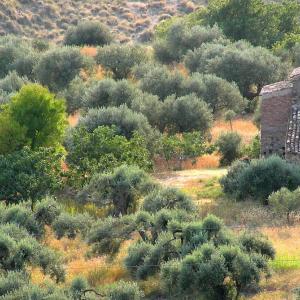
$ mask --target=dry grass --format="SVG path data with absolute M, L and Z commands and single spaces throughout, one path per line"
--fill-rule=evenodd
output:
M 232 122 L 233 128 L 233 130 L 240 134 L 244 143 L 249 143 L 259 132 L 257 128 L 252 121 L 250 117 L 246 118 L 239 118 L 235 120 Z M 214 125 L 211 131 L 213 141 L 217 139 L 219 135 L 223 132 L 227 132 L 231 130 L 229 122 L 226 122 L 222 120 L 218 120 L 216 121 L 215 121 Z
M 92 57 L 95 57 L 97 53 L 97 48 L 93 47 L 84 47 L 81 49 L 81 53 L 84 55 Z
M 68 122 L 71 127 L 75 127 L 77 125 L 80 115 L 80 113 L 78 112 L 73 113 L 75 114 L 69 115 L 68 120 Z

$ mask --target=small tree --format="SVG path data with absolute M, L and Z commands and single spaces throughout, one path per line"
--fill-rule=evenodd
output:
M 105 45 L 111 43 L 113 39 L 112 35 L 107 27 L 103 24 L 99 22 L 83 21 L 78 24 L 78 25 L 74 27 L 70 27 L 65 34 L 64 40 L 64 44 L 67 45 L 84 46 L 82 45 L 95 46 L 100 46 Z
M 230 127 L 232 133 L 233 130 L 232 121 L 236 115 L 236 113 L 234 111 L 230 110 L 228 110 L 225 114 L 224 116 L 225 120 L 226 121 L 230 123 Z
M 269 196 L 268 201 L 268 202 L 273 209 L 278 213 L 285 214 L 287 219 L 288 224 L 292 223 L 290 218 L 291 214 L 300 210 L 300 188 L 297 189 L 293 191 L 291 191 L 286 188 L 283 188 L 276 192 L 275 192 Z
M 45 88 L 37 84 L 30 84 L 24 86 L 13 98 L 7 109 L 8 117 L 14 122 L 18 124 L 20 128 L 24 131 L 26 139 L 27 139 L 32 149 L 36 149 L 39 147 L 59 147 L 62 140 L 67 123 L 65 109 L 65 104 L 62 99 L 58 99 Z
M 228 133 L 224 133 L 219 136 L 215 144 L 219 151 L 222 157 L 221 156 L 221 161 L 220 161 L 222 165 L 229 165 L 240 156 L 240 153 L 241 139 L 240 135 L 234 132 L 230 132 Z

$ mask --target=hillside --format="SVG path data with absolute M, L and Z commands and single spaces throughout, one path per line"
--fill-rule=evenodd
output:
M 196 3 L 205 2 L 197 0 L 191 1 L 185 0 L 133 1 L 113 0 L 111 1 L 103 0 L 4 0 L 0 2 L 0 35 L 11 34 L 16 34 L 21 36 L 43 38 L 59 41 L 67 28 L 71 25 L 75 25 L 82 20 L 97 20 L 106 23 L 112 31 L 116 33 L 121 41 L 125 41 L 129 39 L 137 39 L 144 34 L 161 20 L 175 15 L 179 15 L 191 12 L 198 7 Z

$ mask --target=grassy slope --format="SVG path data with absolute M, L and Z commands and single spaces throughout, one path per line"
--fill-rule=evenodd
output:
M 105 23 L 117 34 L 119 39 L 124 41 L 137 38 L 143 32 L 154 27 L 153 26 L 162 18 L 193 11 L 196 7 L 193 1 L 183 0 L 161 0 L 157 1 L 147 0 L 136 1 L 114 0 L 0 0 L 0 35 L 11 33 L 29 37 L 47 38 L 60 41 L 65 31 L 70 25 L 75 24 L 80 20 L 97 20 Z M 199 2 L 199 0 L 194 0 L 194 2 Z

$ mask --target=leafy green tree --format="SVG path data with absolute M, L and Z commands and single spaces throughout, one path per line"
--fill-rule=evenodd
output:
M 67 45 L 84 46 L 82 45 L 95 46 L 100 46 L 108 44 L 112 42 L 113 38 L 111 33 L 108 28 L 103 24 L 99 22 L 83 21 L 78 24 L 77 26 L 71 27 L 66 31 L 64 38 L 64 44 Z
M 0 199 L 4 200 L 8 203 L 14 203 L 30 199 L 33 202 L 44 197 L 45 195 L 54 191 L 59 188 L 62 182 L 61 171 L 61 160 L 62 156 L 54 150 L 50 148 L 40 148 L 36 151 L 33 151 L 26 147 L 21 150 L 8 155 L 0 155 Z
M 58 99 L 45 88 L 37 84 L 30 84 L 22 87 L 19 93 L 17 93 L 9 104 L 6 111 L 1 114 L 8 114 L 8 116 L 2 118 L 9 118 L 13 124 L 20 124 L 16 127 L 22 128 L 22 131 L 29 143 L 32 149 L 36 149 L 39 147 L 59 147 L 62 140 L 67 123 L 65 111 L 65 104 L 63 100 Z M 2 130 L 5 132 L 5 126 Z M 3 138 L 6 139 L 5 135 Z
M 39 61 L 34 70 L 37 79 L 42 85 L 46 85 L 50 90 L 56 91 L 63 90 L 75 77 L 79 75 L 81 70 L 84 68 L 89 67 L 91 62 L 81 54 L 79 49 L 72 47 L 62 47 L 60 48 L 54 48 L 47 51 L 43 53 Z
M 145 170 L 149 170 L 152 165 L 149 151 L 147 149 L 147 145 L 143 137 L 136 133 L 134 133 L 132 138 L 128 139 L 124 136 L 118 134 L 116 126 L 100 126 L 90 133 L 84 127 L 79 127 L 72 131 L 72 135 L 70 136 L 66 146 L 67 150 L 68 150 L 67 161 L 69 165 L 80 178 L 78 180 L 85 182 L 95 173 L 100 173 L 110 171 L 123 164 L 133 164 L 138 166 Z
M 138 200 L 153 187 L 154 183 L 150 179 L 147 173 L 137 167 L 123 165 L 110 173 L 98 174 L 94 175 L 89 183 L 81 191 L 78 196 L 81 202 L 91 201 L 100 207 L 112 206 L 113 210 L 113 215 L 118 216 L 127 214 L 136 210 Z
M 241 152 L 241 137 L 238 133 L 234 132 L 230 132 L 226 133 L 222 133 L 218 138 L 215 144 L 218 149 L 218 150 L 221 155 L 221 159 L 220 161 L 222 165 L 229 165 L 240 156 Z
M 161 131 L 167 130 L 174 133 L 178 132 L 182 133 L 184 132 L 199 131 L 203 133 L 206 133 L 210 127 L 212 122 L 212 114 L 210 109 L 208 105 L 203 100 L 199 98 L 194 94 L 190 94 L 182 97 L 176 98 L 173 96 L 168 97 L 164 102 L 164 112 L 163 110 L 164 126 Z
M 299 2 L 292 0 L 288 0 L 278 3 L 266 3 L 261 0 L 214 0 L 209 3 L 207 15 L 205 17 L 206 22 L 211 25 L 218 24 L 223 31 L 225 35 L 235 40 L 240 40 L 245 39 L 249 41 L 254 45 L 271 48 L 276 42 L 280 41 L 284 38 L 285 34 L 294 33 L 298 31 L 300 11 Z
M 105 70 L 112 73 L 113 77 L 116 79 L 124 79 L 128 78 L 131 73 L 134 66 L 146 61 L 147 60 L 146 49 L 141 48 L 143 47 L 128 45 L 109 45 L 102 48 L 98 48 L 96 59 L 97 63 L 104 67 Z
M 292 223 L 291 222 L 291 214 L 296 213 L 300 208 L 300 190 L 299 188 L 295 189 L 297 190 L 291 191 L 286 188 L 281 188 L 280 190 L 271 194 L 268 199 L 268 202 L 270 205 L 276 212 L 281 214 L 285 214 L 287 219 L 288 224 Z

